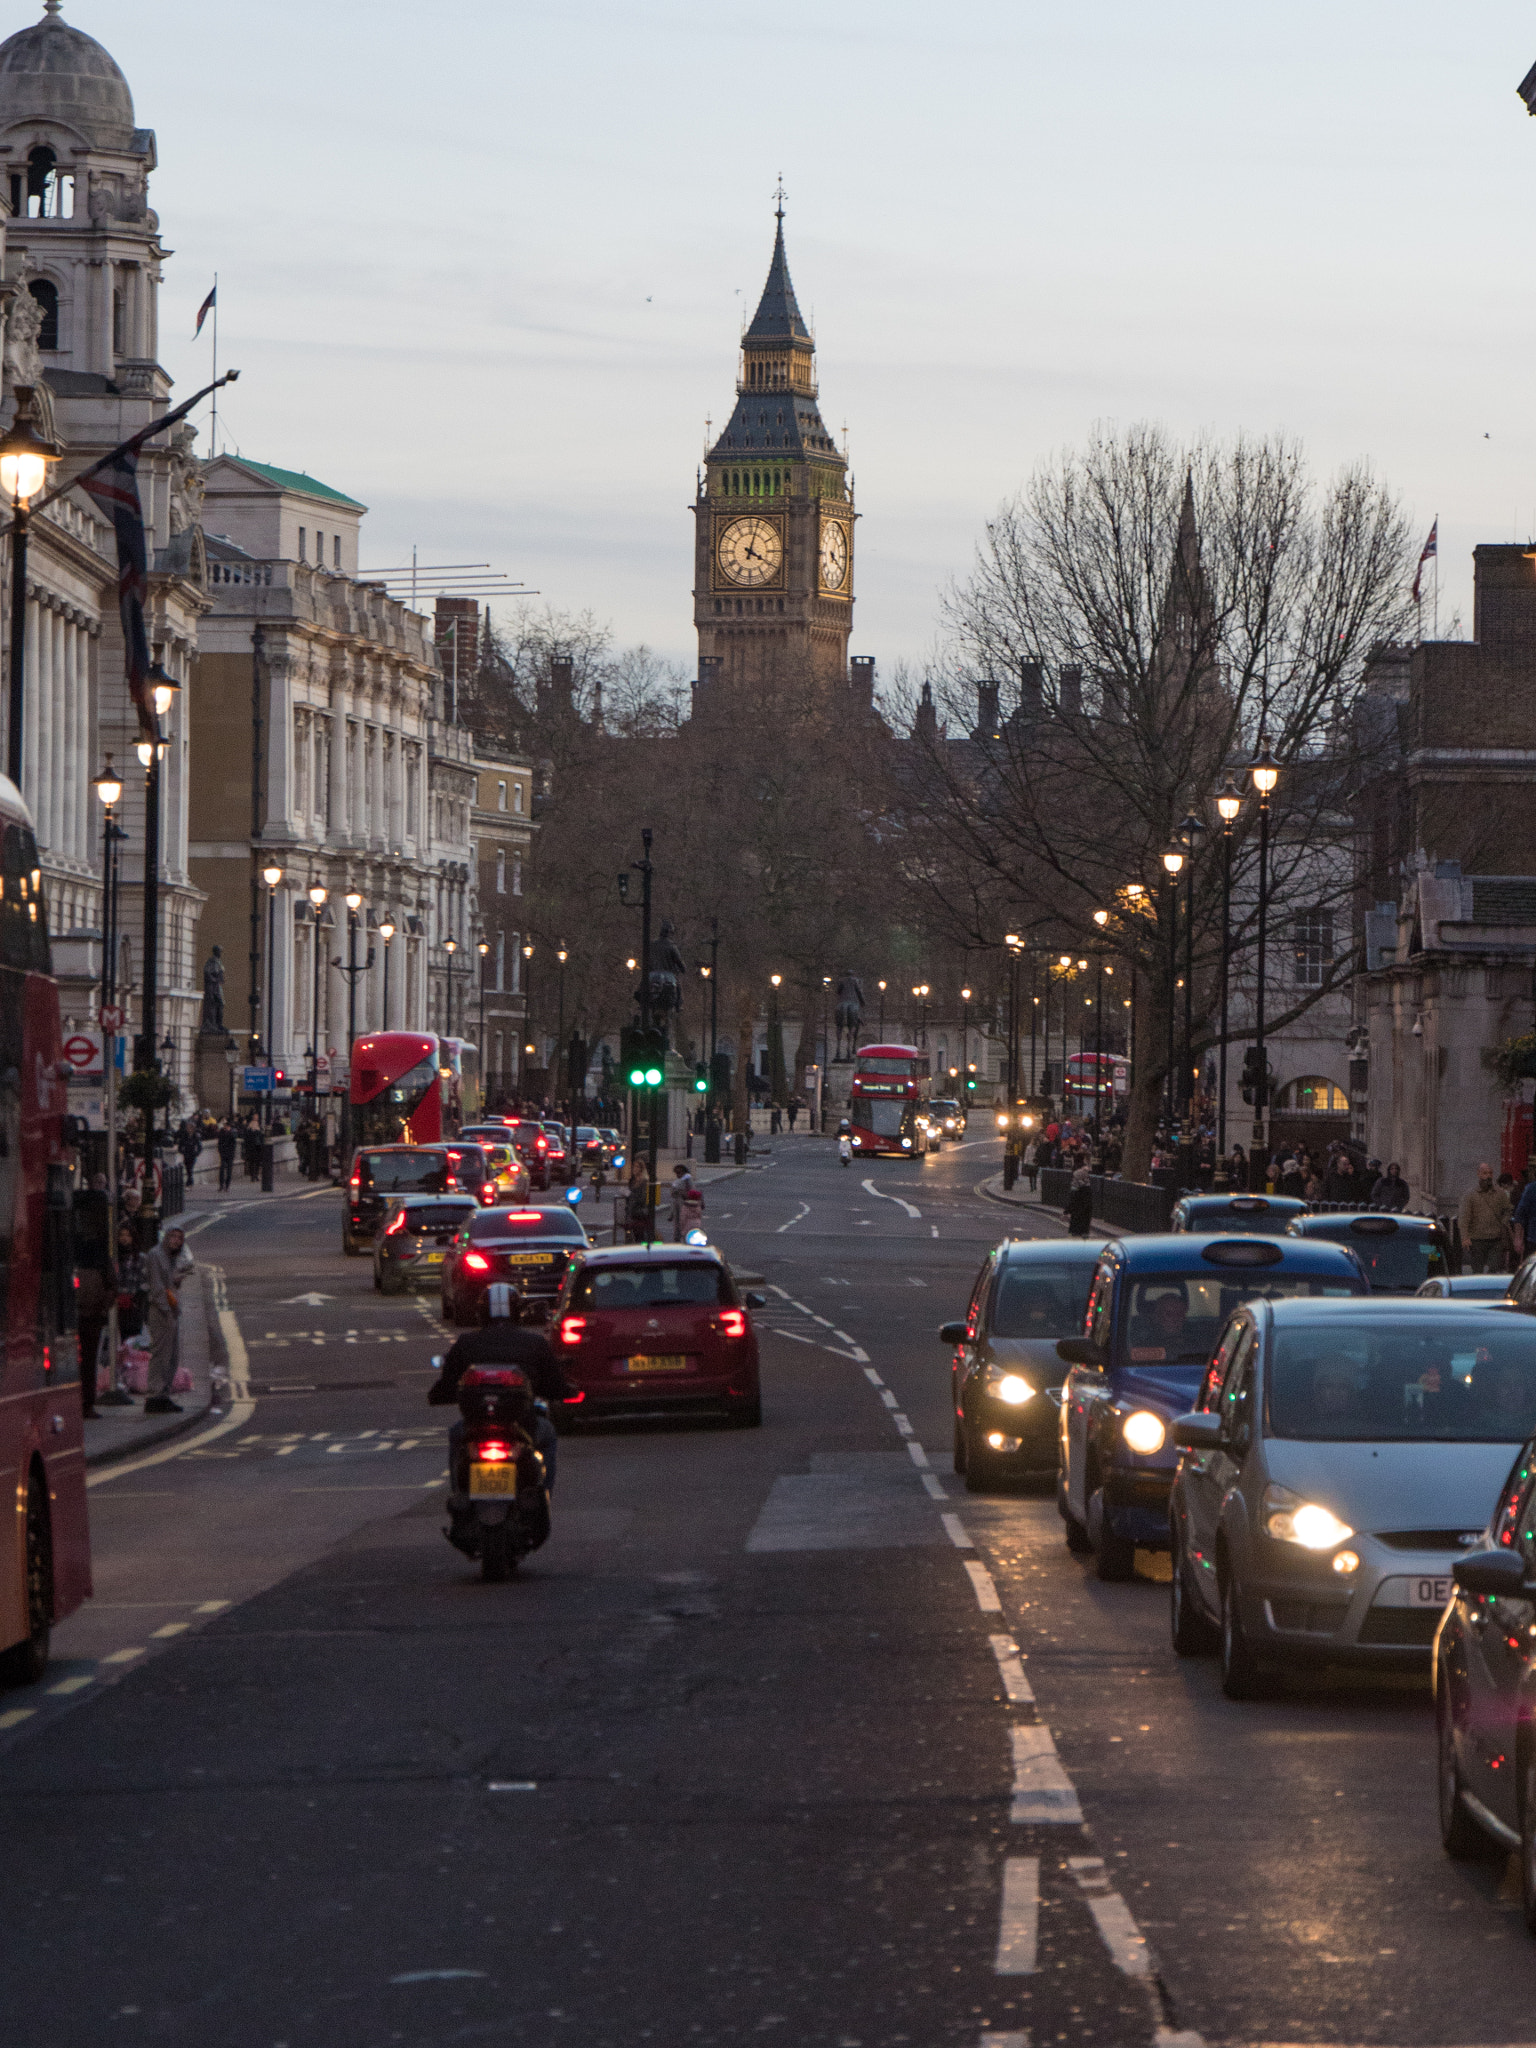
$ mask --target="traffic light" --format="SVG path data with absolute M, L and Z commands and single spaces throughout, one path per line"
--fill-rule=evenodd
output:
M 655 1089 L 662 1086 L 665 1079 L 667 1035 L 663 1027 L 627 1027 L 621 1034 L 621 1074 L 628 1086 L 638 1089 Z
M 1260 1083 L 1260 1055 L 1257 1045 L 1250 1045 L 1245 1051 L 1241 1080 L 1241 1092 L 1243 1101 L 1251 1105 L 1255 1102 Z
M 977 1078 L 975 1069 L 972 1065 L 968 1069 L 964 1085 L 967 1093 L 974 1092 L 977 1086 Z
M 695 1077 L 693 1085 L 695 1093 L 701 1095 L 707 1094 L 709 1090 L 709 1082 L 707 1069 L 704 1063 L 700 1062 L 696 1065 Z

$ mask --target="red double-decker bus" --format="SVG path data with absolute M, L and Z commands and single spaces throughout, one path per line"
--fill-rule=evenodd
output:
M 78 1607 L 91 1590 L 69 1177 L 63 1156 L 66 1085 L 62 1076 L 60 1015 L 36 845 L 30 816 L 15 785 L 0 775 L 0 1329 L 0 1500 L 10 1503 L 0 1535 L 0 1677 L 14 1683 L 35 1682 L 46 1667 L 51 1626 Z
M 1067 1061 L 1064 1110 L 1072 1118 L 1103 1116 L 1108 1118 L 1129 1094 L 1129 1060 L 1123 1055 L 1081 1052 L 1070 1055 Z
M 348 1069 L 353 1145 L 431 1144 L 456 1134 L 464 1117 L 460 1088 L 462 1043 L 428 1033 L 383 1032 L 356 1039 Z
M 914 1046 L 899 1044 L 874 1044 L 859 1048 L 850 1089 L 849 1118 L 853 1149 L 863 1157 L 885 1153 L 908 1158 L 919 1151 L 916 1123 L 919 1108 L 928 1095 L 931 1077 L 927 1056 Z

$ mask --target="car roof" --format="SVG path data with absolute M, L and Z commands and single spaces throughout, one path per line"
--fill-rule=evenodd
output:
M 716 1247 L 663 1244 L 593 1247 L 588 1253 L 584 1263 L 590 1266 L 612 1265 L 697 1263 L 725 1266 L 726 1260 Z
M 1225 1194 L 1206 1194 L 1182 1197 L 1178 1206 L 1193 1215 L 1211 1212 L 1241 1214 L 1273 1214 L 1298 1215 L 1305 1212 L 1307 1205 L 1302 1198 L 1239 1193 Z
M 1090 1240 L 1060 1239 L 1028 1239 L 1008 1238 L 997 1247 L 997 1257 L 1008 1264 L 1059 1263 L 1064 1259 L 1086 1265 L 1096 1265 L 1103 1243 Z
M 1172 1232 L 1111 1240 L 1100 1252 L 1113 1256 L 1122 1269 L 1138 1275 L 1163 1272 L 1186 1272 L 1207 1246 L 1228 1247 L 1225 1257 L 1230 1259 L 1230 1248 L 1247 1242 L 1272 1248 L 1280 1254 L 1279 1259 L 1267 1262 L 1270 1271 L 1278 1268 L 1329 1274 L 1345 1270 L 1358 1279 L 1360 1270 L 1344 1246 L 1330 1241 L 1313 1242 L 1284 1237 L 1256 1236 L 1250 1241 L 1235 1233 Z M 1212 1262 L 1212 1271 L 1222 1270 L 1219 1263 Z
M 1341 1210 L 1298 1217 L 1288 1226 L 1288 1233 L 1297 1236 L 1322 1236 L 1331 1230 L 1341 1228 L 1349 1231 L 1357 1223 L 1369 1223 L 1374 1227 L 1353 1233 L 1362 1236 L 1378 1235 L 1387 1236 L 1405 1228 L 1410 1234 L 1423 1234 L 1438 1229 L 1438 1218 L 1367 1210 Z M 1382 1228 L 1390 1222 L 1394 1229 Z
M 432 1193 L 413 1193 L 409 1191 L 394 1191 L 386 1194 L 386 1199 L 400 1202 L 403 1206 L 418 1207 L 445 1204 L 461 1208 L 478 1208 L 474 1195 L 466 1192 Z
M 1453 1313 L 1457 1320 L 1475 1321 L 1477 1327 L 1492 1331 L 1507 1331 L 1511 1325 L 1511 1311 L 1500 1303 L 1451 1297 L 1389 1296 L 1377 1294 L 1346 1299 L 1338 1297 L 1272 1301 L 1259 1298 L 1243 1306 L 1262 1309 L 1282 1325 L 1291 1322 L 1379 1320 L 1404 1314 L 1424 1318 L 1429 1325 L 1442 1325 Z M 1528 1320 L 1515 1313 L 1514 1320 L 1522 1323 Z

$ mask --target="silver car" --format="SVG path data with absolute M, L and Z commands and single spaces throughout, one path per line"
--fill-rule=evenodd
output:
M 1219 1649 L 1224 1690 L 1234 1699 L 1258 1696 L 1275 1667 L 1336 1664 L 1425 1669 L 1457 1555 L 1477 1546 L 1517 1448 L 1536 1427 L 1536 1327 L 1491 1303 L 1378 1298 L 1371 1300 L 1250 1302 L 1228 1319 L 1195 1411 L 1174 1422 L 1173 1439 L 1184 1448 L 1170 1503 L 1172 1636 L 1179 1655 Z

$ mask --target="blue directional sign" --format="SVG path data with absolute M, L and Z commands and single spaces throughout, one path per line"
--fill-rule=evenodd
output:
M 274 1075 L 271 1067 L 259 1066 L 245 1066 L 243 1070 L 242 1091 L 246 1093 L 257 1093 L 272 1092 L 274 1087 Z

